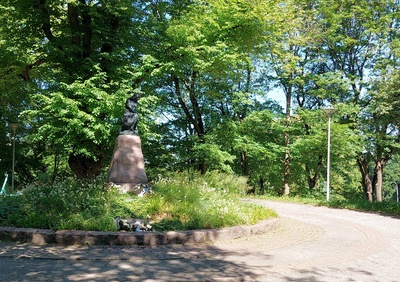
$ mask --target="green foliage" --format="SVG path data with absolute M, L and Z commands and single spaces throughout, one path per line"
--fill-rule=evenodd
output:
M 291 152 L 291 166 L 292 172 L 298 175 L 297 180 L 293 180 L 297 188 L 291 191 L 296 195 L 308 195 L 314 193 L 318 193 L 318 186 L 324 183 L 326 172 L 327 140 L 327 121 L 326 114 L 321 110 L 304 110 L 298 110 L 298 114 L 292 118 L 291 131 L 293 141 L 290 146 Z M 339 103 L 336 106 L 338 110 L 331 119 L 331 162 L 332 188 L 342 195 L 359 188 L 359 179 L 357 175 L 356 153 L 361 150 L 361 136 L 351 127 L 355 125 L 350 122 L 346 122 L 342 123 L 341 118 L 352 114 L 354 107 Z M 315 176 L 315 182 L 312 187 L 308 181 Z
M 44 142 L 48 143 L 70 145 L 76 154 L 95 157 L 98 153 L 98 148 L 101 147 L 106 150 L 110 148 L 111 144 L 109 141 L 112 134 L 116 132 L 116 122 L 123 111 L 117 102 L 122 101 L 129 95 L 123 91 L 118 91 L 111 96 L 107 91 L 104 74 L 100 73 L 99 74 L 85 81 L 76 81 L 70 85 L 62 84 L 60 91 L 56 91 L 45 94 L 39 94 L 35 96 L 36 106 L 29 110 L 23 112 L 22 116 L 31 124 L 35 124 L 36 132 L 30 136 L 35 142 Z
M 2 224 L 14 226 L 25 227 L 59 229 L 109 230 L 113 230 L 114 228 L 112 219 L 116 212 L 122 212 L 126 215 L 127 212 L 121 204 L 122 198 L 116 190 L 108 190 L 95 183 L 81 183 L 71 180 L 67 180 L 60 183 L 50 184 L 32 185 L 23 190 L 21 195 L 5 197 L 1 199 L 1 206 L 7 206 L 11 201 L 11 206 L 17 207 L 11 212 L 6 214 L 6 218 L 3 220 Z
M 390 160 L 385 168 L 383 188 L 384 196 L 384 201 L 386 202 L 393 201 L 397 201 L 397 197 L 396 184 L 400 185 L 400 154 L 395 154 L 391 160 Z
M 220 76 L 222 70 L 225 70 L 231 66 L 244 59 L 243 53 L 251 52 L 255 45 L 262 43 L 263 38 L 260 36 L 266 31 L 264 30 L 265 24 L 262 13 L 259 9 L 274 6 L 272 2 L 267 4 L 251 3 L 242 0 L 236 1 L 230 1 L 208 0 L 206 5 L 201 1 L 196 1 L 188 7 L 186 13 L 176 19 L 172 19 L 167 31 L 167 35 L 173 48 L 176 48 L 176 53 L 183 59 L 178 62 L 171 62 L 171 64 L 182 63 L 191 65 L 197 70 L 204 71 L 217 70 Z
M 359 211 L 374 212 L 387 215 L 391 215 L 400 216 L 400 204 L 393 202 L 384 202 L 380 203 L 367 201 L 365 198 L 349 198 L 347 199 L 341 196 L 332 196 L 329 202 L 326 202 L 322 194 L 320 198 L 299 197 L 301 196 L 291 197 L 281 197 L 271 196 L 261 196 L 257 198 L 262 198 L 276 201 L 280 201 L 294 203 L 300 203 L 313 205 L 318 206 L 327 206 L 333 208 L 338 208 L 354 210 Z
M 215 228 L 245 224 L 253 224 L 263 219 L 277 216 L 273 211 L 258 206 L 241 203 L 236 197 L 243 194 L 246 186 L 245 179 L 231 175 L 214 172 L 210 173 L 203 177 L 196 173 L 185 172 L 173 174 L 168 177 L 157 180 L 154 185 L 154 193 L 142 198 L 128 194 L 121 194 L 114 188 L 106 188 L 97 182 L 79 182 L 68 180 L 53 184 L 36 184 L 24 189 L 20 195 L 0 197 L 0 225 L 37 228 L 58 229 L 115 231 L 114 218 L 118 216 L 125 218 L 147 218 L 153 221 L 155 229 L 160 231 L 211 228 Z
M 253 224 L 262 219 L 277 216 L 274 212 L 256 205 L 242 204 L 235 195 L 243 195 L 246 189 L 245 179 L 239 178 L 232 175 L 227 175 L 215 172 L 208 173 L 203 177 L 196 172 L 189 172 L 175 174 L 171 177 L 158 179 L 154 186 L 155 194 L 151 198 L 151 204 L 154 210 L 162 211 L 160 224 L 155 224 L 156 228 L 162 228 L 168 222 L 177 228 L 188 229 L 215 228 L 244 224 Z M 176 224 L 179 221 L 182 225 Z
M 270 22 L 266 23 L 265 18 L 276 8 L 274 0 L 267 3 L 242 1 L 227 1 L 212 0 L 208 1 L 191 1 L 178 15 L 173 14 L 170 20 L 160 17 L 165 25 L 165 29 L 158 33 L 159 44 L 165 49 L 155 50 L 152 56 L 161 68 L 151 74 L 158 80 L 153 80 L 147 85 L 152 91 L 156 91 L 162 99 L 157 112 L 162 115 L 163 128 L 168 129 L 168 134 L 164 137 L 160 137 L 162 143 L 168 142 L 170 149 L 175 158 L 175 166 L 171 169 L 181 169 L 189 164 L 192 168 L 199 167 L 204 171 L 216 169 L 228 172 L 235 171 L 232 167 L 238 163 L 237 152 L 232 152 L 231 148 L 222 146 L 223 141 L 214 138 L 218 134 L 213 134 L 214 128 L 233 116 L 241 114 L 239 107 L 232 107 L 233 103 L 240 104 L 254 103 L 254 99 L 249 99 L 249 95 L 253 94 L 250 83 L 245 82 L 246 79 L 253 80 L 247 73 L 253 71 L 250 55 L 254 53 L 255 45 L 263 43 L 266 26 L 273 26 Z
M 110 152 L 112 144 L 111 136 L 117 132 L 116 122 L 123 111 L 123 104 L 135 81 L 141 74 L 135 72 L 134 61 L 139 61 L 140 57 L 135 55 L 137 40 L 135 33 L 138 24 L 132 26 L 132 19 L 138 17 L 131 1 L 100 1 L 96 4 L 91 1 L 22 1 L 6 0 L 0 5 L 1 13 L 0 45 L 1 55 L 0 62 L 6 67 L 0 69 L 2 80 L 1 86 L 8 84 L 5 94 L 1 94 L 6 100 L 12 110 L 12 116 L 27 129 L 24 134 L 33 147 L 40 143 L 39 155 L 47 167 L 46 159 L 50 154 L 58 155 L 64 160 L 66 156 L 76 155 L 75 168 L 88 159 L 100 168 L 106 154 Z M 54 176 L 58 174 L 58 169 L 53 169 Z M 46 172 L 46 167 L 40 172 Z
M 196 143 L 193 149 L 194 156 L 204 160 L 209 164 L 208 168 L 212 170 L 220 170 L 229 173 L 233 172 L 230 164 L 232 164 L 235 158 L 235 157 L 231 155 L 227 152 L 221 149 L 221 147 L 216 144 L 204 143 Z
M 399 41 L 399 1 L 340 1 L 328 0 L 314 1 L 182 0 L 160 1 L 51 1 L 3 0 L 0 7 L 0 132 L 7 132 L 11 122 L 19 122 L 16 156 L 16 182 L 19 187 L 44 177 L 53 180 L 58 176 L 70 176 L 68 157 L 78 154 L 83 168 L 85 158 L 104 161 L 95 164 L 103 165 L 110 156 L 124 102 L 134 88 L 144 92 L 138 110 L 141 115 L 139 127 L 147 171 L 151 178 L 161 172 L 190 168 L 214 169 L 246 176 L 253 187 L 260 186 L 260 192 L 280 193 L 284 181 L 282 165 L 286 148 L 290 154 L 290 189 L 293 194 L 318 198 L 323 193 L 326 170 L 326 118 L 320 108 L 330 104 L 340 110 L 332 116 L 331 185 L 336 196 L 353 197 L 363 193 L 359 182 L 371 174 L 371 179 L 378 179 L 369 172 L 361 177 L 357 161 L 361 154 L 372 171 L 376 164 L 392 166 L 383 184 L 389 200 L 394 195 L 390 182 L 399 180 L 393 171 L 398 160 L 390 161 L 399 151 Z M 282 108 L 264 102 L 270 90 L 276 87 L 294 103 L 287 107 L 288 120 L 282 119 Z M 10 171 L 12 157 L 8 139 L 3 134 L 0 138 L 0 175 Z M 284 147 L 285 133 L 289 133 L 289 147 Z M 84 218 L 77 217 L 76 222 L 85 222 Z
M 5 222 L 9 215 L 14 213 L 18 213 L 20 207 L 19 202 L 18 200 L 11 196 L 0 196 L 1 197 L 0 200 L 1 204 L 0 205 L 0 222 Z
M 221 173 L 221 172 L 214 170 L 215 171 L 210 171 L 203 175 L 204 180 L 209 186 L 214 187 L 220 193 L 228 195 L 237 196 L 245 196 L 249 189 L 248 184 L 248 178 L 234 174 Z

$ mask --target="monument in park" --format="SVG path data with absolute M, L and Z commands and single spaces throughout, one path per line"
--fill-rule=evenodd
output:
M 136 194 L 143 192 L 147 187 L 148 180 L 146 175 L 143 155 L 141 147 L 141 140 L 137 130 L 137 126 L 139 118 L 139 114 L 136 110 L 141 94 L 136 93 L 127 99 L 125 105 L 125 110 L 122 117 L 122 124 L 119 135 L 116 139 L 107 182 L 117 185 L 122 192 L 132 192 Z

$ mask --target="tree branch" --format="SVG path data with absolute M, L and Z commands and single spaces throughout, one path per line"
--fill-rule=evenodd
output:
M 25 67 L 27 68 L 23 69 L 21 74 L 18 75 L 25 81 L 30 81 L 30 79 L 29 72 L 35 67 L 37 67 L 45 63 L 47 61 L 44 59 L 39 59 L 34 63 L 27 66 Z

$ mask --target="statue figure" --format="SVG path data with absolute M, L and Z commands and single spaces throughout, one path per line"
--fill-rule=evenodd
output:
M 139 100 L 141 96 L 139 93 L 135 93 L 135 94 L 128 98 L 125 103 L 125 110 L 122 119 L 122 124 L 119 135 L 134 135 L 138 136 L 137 126 L 139 118 L 139 115 L 136 109 L 138 105 L 138 100 Z
M 115 142 L 113 155 L 111 160 L 110 169 L 108 175 L 107 182 L 117 185 L 122 193 L 131 192 L 136 193 L 136 195 L 142 195 L 148 191 L 142 187 L 147 187 L 148 179 L 145 170 L 145 165 L 141 145 L 141 140 L 138 134 L 137 126 L 139 118 L 139 115 L 137 111 L 138 101 L 142 96 L 140 92 L 134 92 L 132 96 L 127 99 L 125 103 L 125 110 L 121 119 L 122 123 L 119 134 Z

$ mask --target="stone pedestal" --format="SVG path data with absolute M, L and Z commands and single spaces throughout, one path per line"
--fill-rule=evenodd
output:
M 140 184 L 147 184 L 148 180 L 145 171 L 144 160 L 141 147 L 141 141 L 139 136 L 131 135 L 119 135 L 116 140 L 107 182 L 110 182 L 120 186 L 121 192 L 133 192 L 137 194 L 141 192 Z

